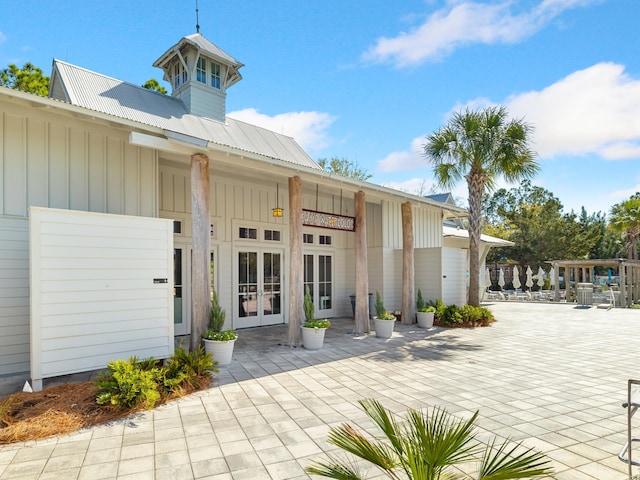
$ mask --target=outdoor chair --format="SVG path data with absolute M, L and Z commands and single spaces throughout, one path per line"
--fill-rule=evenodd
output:
M 640 390 L 632 391 L 632 386 L 640 385 L 640 380 L 629 379 L 628 382 L 627 397 L 627 401 L 622 404 L 623 408 L 627 408 L 627 440 L 617 457 L 622 461 L 628 464 L 628 479 L 632 480 L 632 466 L 640 466 L 640 462 L 638 461 L 632 460 L 632 446 L 634 442 L 640 442 L 640 437 L 632 437 L 632 418 L 640 406 Z

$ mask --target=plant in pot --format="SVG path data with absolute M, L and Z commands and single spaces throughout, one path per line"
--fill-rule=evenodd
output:
M 315 319 L 315 307 L 312 300 L 309 287 L 307 285 L 306 289 L 303 306 L 305 317 L 305 323 L 301 326 L 302 336 L 302 342 L 305 349 L 312 350 L 316 350 L 322 348 L 326 329 L 331 325 L 328 319 Z
M 231 361 L 235 342 L 238 338 L 236 333 L 232 330 L 222 330 L 224 326 L 226 315 L 226 311 L 219 305 L 217 294 L 214 290 L 212 294 L 211 311 L 209 321 L 209 326 L 207 331 L 203 337 L 203 341 L 205 346 L 205 351 L 212 354 L 214 360 L 219 365 L 228 365 Z
M 374 318 L 375 332 L 377 337 L 382 338 L 390 338 L 392 335 L 396 317 L 391 313 L 387 311 L 381 299 L 381 297 L 378 291 L 376 291 L 376 301 L 375 305 L 376 315 Z
M 417 309 L 417 320 L 419 328 L 431 328 L 433 325 L 436 308 L 432 305 L 427 306 L 422 296 L 421 290 L 419 288 L 418 292 L 416 305 Z

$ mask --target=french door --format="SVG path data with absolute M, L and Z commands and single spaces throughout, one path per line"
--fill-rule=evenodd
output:
M 308 253 L 304 255 L 304 288 L 305 294 L 308 288 L 315 306 L 316 314 L 316 318 L 329 317 L 333 316 L 334 301 L 333 284 L 333 256 L 329 253 Z
M 188 335 L 190 327 L 188 320 L 190 316 L 191 309 L 190 282 L 186 281 L 191 277 L 191 248 L 186 246 L 175 246 L 173 262 L 174 268 L 174 336 Z
M 236 287 L 235 293 L 234 324 L 235 328 L 243 328 L 267 325 L 279 324 L 284 322 L 283 307 L 283 285 L 282 281 L 283 263 L 283 250 L 275 249 L 243 249 L 236 250 L 234 283 Z

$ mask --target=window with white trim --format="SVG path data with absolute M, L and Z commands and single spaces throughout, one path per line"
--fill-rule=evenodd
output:
M 197 62 L 196 69 L 196 78 L 198 82 L 205 84 L 207 83 L 206 76 L 206 59 L 200 57 Z
M 256 240 L 257 238 L 257 229 L 255 228 L 240 227 L 239 230 L 239 238 L 244 239 L 249 239 Z
M 325 235 L 319 235 L 319 244 L 324 245 L 330 245 L 332 244 L 332 240 L 331 236 Z
M 313 234 L 303 234 L 303 243 L 308 244 L 313 244 L 314 242 L 314 238 Z
M 220 89 L 221 87 L 221 69 L 220 65 L 214 62 L 211 62 L 211 85 L 213 88 Z
M 281 232 L 278 230 L 273 230 L 265 229 L 264 232 L 264 240 L 269 241 L 275 241 L 279 242 L 281 238 Z
M 180 65 L 181 64 L 177 63 L 174 66 L 174 74 L 173 81 L 174 89 L 178 88 L 180 84 Z

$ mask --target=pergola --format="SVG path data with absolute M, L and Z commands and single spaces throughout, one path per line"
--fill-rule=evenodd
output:
M 554 285 L 554 297 L 555 301 L 560 301 L 559 274 L 560 268 L 564 268 L 564 274 L 566 289 L 566 297 L 570 298 L 572 290 L 570 281 L 573 268 L 573 270 L 576 287 L 579 282 L 588 283 L 592 283 L 593 271 L 594 267 L 612 267 L 617 269 L 620 280 L 620 307 L 627 307 L 640 300 L 640 260 L 631 260 L 621 258 L 617 259 L 564 260 L 556 260 L 549 262 L 553 265 Z

